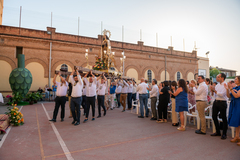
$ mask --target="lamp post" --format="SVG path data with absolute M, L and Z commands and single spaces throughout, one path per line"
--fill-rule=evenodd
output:
M 88 49 L 86 49 L 85 57 L 87 60 L 87 68 L 89 68 L 88 59 Z
M 124 57 L 120 58 L 120 59 L 122 63 L 122 72 L 124 76 L 124 62 L 126 58 L 125 54 L 124 56 L 124 52 L 123 50 L 122 55 Z
M 207 53 L 206 51 L 206 56 L 208 59 L 208 54 L 211 52 L 209 51 Z

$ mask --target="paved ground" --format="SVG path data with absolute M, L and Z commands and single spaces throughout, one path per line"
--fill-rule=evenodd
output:
M 108 111 L 105 117 L 98 118 L 94 121 L 89 120 L 86 124 L 82 122 L 85 117 L 81 116 L 81 123 L 78 127 L 71 124 L 72 119 L 68 118 L 69 114 L 68 101 L 66 105 L 66 117 L 64 122 L 60 122 L 60 118 L 58 118 L 56 123 L 48 122 L 48 115 L 51 119 L 54 106 L 54 102 L 49 103 L 37 104 L 22 107 L 22 113 L 24 114 L 25 124 L 19 127 L 12 127 L 8 129 L 8 134 L 4 136 L 4 142 L 0 140 L 0 160 L 7 160 L 20 159 L 35 160 L 42 159 L 51 160 L 55 159 L 62 160 L 68 159 L 83 160 L 87 159 L 90 160 L 101 159 L 105 160 L 120 159 L 120 160 L 127 159 L 171 159 L 177 160 L 180 159 L 222 159 L 235 160 L 240 159 L 240 147 L 233 143 L 230 143 L 230 129 L 227 140 L 221 140 L 220 137 L 210 137 L 211 130 L 209 128 L 207 135 L 197 135 L 193 132 L 197 127 L 193 125 L 187 125 L 187 131 L 177 131 L 176 127 L 171 127 L 171 122 L 159 124 L 149 120 L 150 118 L 139 119 L 136 114 L 130 113 L 130 111 L 122 113 L 120 108 Z

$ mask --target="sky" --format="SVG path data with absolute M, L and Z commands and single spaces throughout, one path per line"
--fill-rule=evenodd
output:
M 20 6 L 22 6 L 21 27 L 45 30 L 48 25 L 56 28 L 56 32 L 72 34 L 91 37 L 96 37 L 101 33 L 101 29 L 106 29 L 111 31 L 111 35 L 110 40 L 122 41 L 132 43 L 142 40 L 146 46 L 157 46 L 161 48 L 167 48 L 172 45 L 175 50 L 193 52 L 195 41 L 199 57 L 206 57 L 205 52 L 210 52 L 208 56 L 211 66 L 216 66 L 229 69 L 237 70 L 240 75 L 240 56 L 239 52 L 240 36 L 240 0 L 146 0 L 70 0 L 66 1 L 60 0 L 43 0 L 39 1 L 27 0 L 4 0 L 3 21 L 3 25 L 15 26 L 19 26 Z M 51 21 L 51 12 L 52 14 L 52 24 Z M 121 33 L 124 29 L 124 34 Z

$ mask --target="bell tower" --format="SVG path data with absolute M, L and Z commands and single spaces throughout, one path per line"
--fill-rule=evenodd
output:
M 2 21 L 3 9 L 3 1 L 5 0 L 0 0 L 0 25 L 2 25 Z

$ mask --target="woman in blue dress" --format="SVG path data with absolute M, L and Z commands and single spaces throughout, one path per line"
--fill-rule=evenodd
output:
M 231 96 L 231 101 L 229 109 L 228 122 L 229 126 L 237 128 L 236 129 L 235 137 L 230 141 L 234 143 L 237 142 L 239 142 L 236 144 L 240 146 L 239 132 L 240 130 L 240 76 L 236 76 L 234 81 L 237 86 L 233 88 L 231 83 L 228 83 L 228 87 L 226 84 L 225 87 L 227 90 L 227 95 L 230 99 Z
M 188 88 L 184 79 L 180 79 L 178 82 L 178 88 L 173 94 L 175 97 L 176 108 L 175 111 L 178 112 L 179 112 L 180 117 L 181 125 L 178 129 L 178 130 L 183 131 L 185 131 L 184 118 L 184 111 L 188 111 L 188 97 L 187 92 L 188 94 Z

